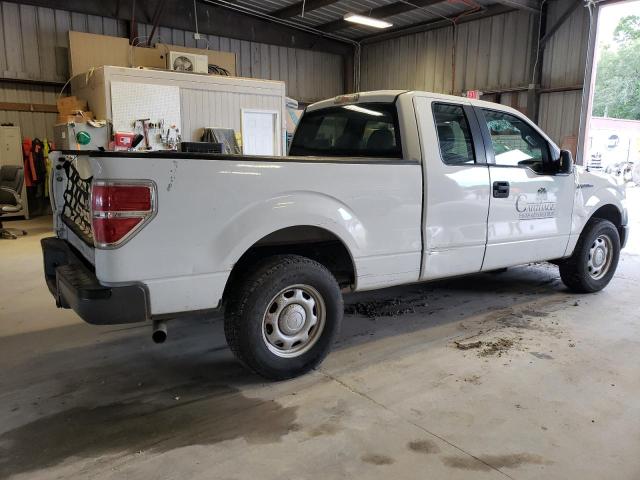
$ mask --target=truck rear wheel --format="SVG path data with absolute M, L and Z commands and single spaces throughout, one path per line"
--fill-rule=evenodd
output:
M 620 253 L 620 241 L 619 234 L 614 224 L 607 220 L 601 219 L 592 219 L 585 227 L 576 245 L 573 255 L 566 260 L 560 263 L 559 268 L 562 281 L 570 290 L 580 293 L 592 293 L 603 289 L 610 281 L 616 270 Z
M 233 286 L 225 305 L 225 336 L 232 351 L 245 366 L 268 379 L 279 380 L 290 378 L 303 374 L 318 365 L 327 355 L 340 325 L 343 314 L 343 299 L 338 284 L 329 270 L 316 261 L 296 255 L 277 255 L 266 259 L 257 265 L 252 272 L 237 280 Z

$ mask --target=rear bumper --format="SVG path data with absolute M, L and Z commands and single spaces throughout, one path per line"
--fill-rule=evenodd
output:
M 144 285 L 136 284 L 110 287 L 101 285 L 93 271 L 69 245 L 66 241 L 53 237 L 41 239 L 44 262 L 44 272 L 47 285 L 50 291 L 56 300 L 56 305 L 60 308 L 71 308 L 87 323 L 99 325 L 125 324 L 139 322 L 150 319 L 150 314 L 148 306 L 148 293 Z

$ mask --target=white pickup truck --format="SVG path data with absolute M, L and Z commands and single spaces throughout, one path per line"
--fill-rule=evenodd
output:
M 299 375 L 316 366 L 327 355 L 343 316 L 342 292 L 367 290 L 494 270 L 532 262 L 549 261 L 559 265 L 561 279 L 574 292 L 595 292 L 606 286 L 616 270 L 620 251 L 628 235 L 624 189 L 608 176 L 585 171 L 520 112 L 502 105 L 418 91 L 378 91 L 343 96 L 309 105 L 300 121 L 287 158 L 163 152 L 57 152 L 52 183 L 55 237 L 42 240 L 45 277 L 59 307 L 72 308 L 88 323 L 105 324 L 151 321 L 156 342 L 166 339 L 166 320 L 189 312 L 224 309 L 226 341 L 243 364 L 267 378 L 281 379 Z

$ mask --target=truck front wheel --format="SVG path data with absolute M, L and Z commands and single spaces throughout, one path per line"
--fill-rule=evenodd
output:
M 559 264 L 559 268 L 562 281 L 570 290 L 580 293 L 590 293 L 602 290 L 610 281 L 616 270 L 620 253 L 620 239 L 619 234 L 614 224 L 607 220 L 601 219 L 592 219 L 585 227 L 577 242 L 573 255 Z
M 235 282 L 225 303 L 225 336 L 232 351 L 245 366 L 268 379 L 279 380 L 290 378 L 303 374 L 318 365 L 328 353 L 340 325 L 343 314 L 343 302 L 339 286 L 332 274 L 321 264 L 305 257 L 294 255 L 277 255 L 266 259 L 256 265 L 251 272 Z

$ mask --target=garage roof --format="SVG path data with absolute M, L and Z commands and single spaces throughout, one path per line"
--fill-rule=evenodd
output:
M 492 5 L 501 4 L 509 7 L 535 11 L 539 10 L 538 0 L 246 0 L 224 1 L 208 0 L 212 3 L 234 5 L 264 15 L 268 15 L 300 26 L 309 27 L 338 36 L 358 40 L 390 31 L 406 29 L 417 25 L 444 19 L 454 20 L 470 13 L 480 13 Z M 344 14 L 355 13 L 387 21 L 393 24 L 392 28 L 383 30 L 358 25 L 344 21 Z

